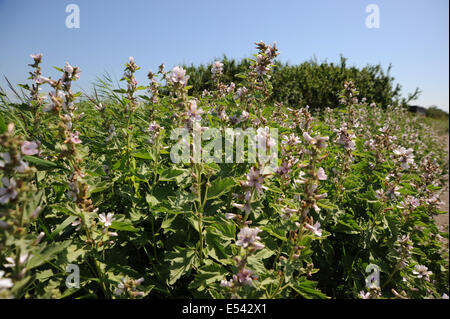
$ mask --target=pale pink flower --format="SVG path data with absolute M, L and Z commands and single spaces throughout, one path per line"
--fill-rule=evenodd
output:
M 370 292 L 368 292 L 360 291 L 359 296 L 361 299 L 370 299 Z
M 102 224 L 103 222 L 104 227 L 108 227 L 112 225 L 112 221 L 114 220 L 113 215 L 115 214 L 111 213 L 106 214 L 108 215 L 103 214 L 99 214 L 99 219 Z
M 64 71 L 68 73 L 69 77 L 71 77 L 74 70 L 74 68 L 67 62 L 66 62 L 64 67 Z
M 4 271 L 0 271 L 0 291 L 4 289 L 7 289 L 13 287 L 13 283 L 11 279 L 9 278 L 3 278 L 3 277 L 5 273 Z
M 222 74 L 223 68 L 223 63 L 219 61 L 215 61 L 211 69 L 213 76 L 216 76 Z
M 244 248 L 250 247 L 255 249 L 256 250 L 264 248 L 264 244 L 257 242 L 260 238 L 257 234 L 262 231 L 257 227 L 255 228 L 243 227 L 240 231 L 238 235 L 238 239 L 235 244 Z
M 433 274 L 432 273 L 431 271 L 428 271 L 428 269 L 426 266 L 422 265 L 416 265 L 415 268 L 416 269 L 412 271 L 413 273 L 413 274 L 417 275 L 417 278 L 423 278 L 428 281 L 429 281 L 429 275 Z
M 24 253 L 25 254 L 21 254 L 19 258 L 19 265 L 24 265 L 27 261 L 33 257 L 33 255 L 32 254 Z M 4 259 L 9 263 L 2 265 L 6 268 L 12 268 L 16 266 L 15 258 L 12 257 L 8 257 Z
M 195 100 L 191 100 L 190 102 L 189 100 L 189 108 L 186 114 L 189 118 L 191 122 L 197 122 L 201 121 L 201 115 L 204 114 L 204 111 L 200 108 L 197 107 L 197 103 Z
M 253 280 L 252 275 L 253 272 L 251 270 L 244 268 L 243 269 L 242 268 L 238 274 L 238 276 L 239 282 L 245 285 L 251 285 Z
M 321 166 L 318 170 L 317 175 L 319 180 L 325 180 L 327 179 L 327 175 L 326 175 L 324 170 Z
M 173 68 L 171 73 L 168 79 L 173 84 L 179 83 L 180 84 L 183 86 L 185 86 L 186 85 L 189 78 L 189 77 L 190 76 L 186 75 L 186 70 L 178 66 L 177 66 Z
M 82 223 L 81 219 L 79 218 L 78 218 L 74 221 L 73 221 L 71 225 L 77 228 L 74 229 L 77 231 L 79 231 L 81 229 Z
M 320 224 L 321 223 L 317 222 L 313 225 L 310 225 L 306 223 L 305 226 L 308 230 L 312 231 L 316 236 L 322 236 L 322 230 L 320 228 Z
M 231 288 L 233 286 L 233 282 L 232 281 L 222 280 L 221 279 L 220 286 L 222 287 L 226 287 Z
M 262 184 L 264 183 L 264 179 L 262 175 L 260 173 L 259 169 L 255 169 L 254 167 L 251 167 L 250 171 L 247 175 L 247 180 L 246 185 L 250 187 L 254 187 L 256 190 L 261 191 L 262 191 L 263 187 Z
M 249 203 L 244 204 L 232 203 L 232 207 L 233 206 L 241 210 L 241 211 L 245 211 L 248 215 L 251 211 L 251 207 Z
M 34 155 L 38 153 L 39 152 L 37 148 L 38 148 L 38 144 L 35 142 L 26 141 L 22 144 L 21 149 L 22 153 L 26 155 Z
M 243 110 L 240 118 L 240 120 L 241 122 L 245 121 L 249 118 L 249 114 L 248 112 L 244 110 L 244 112 Z
M 11 161 L 11 157 L 9 153 L 5 152 L 4 153 L 0 153 L 0 155 L 3 159 L 4 160 L 0 160 L 0 167 L 3 168 L 5 167 L 5 165 L 9 164 L 13 161 Z
M 82 142 L 79 137 L 79 133 L 77 130 L 75 133 L 71 133 L 71 135 L 69 139 L 67 140 L 69 140 L 74 144 L 78 144 L 82 143 Z
M 1 204 L 5 204 L 12 200 L 16 198 L 18 194 L 16 188 L 16 181 L 12 178 L 8 179 L 7 177 L 3 177 L 2 179 L 3 187 L 0 188 L 0 202 Z
M 37 54 L 30 54 L 30 56 L 36 63 L 40 63 L 42 59 L 43 55 L 44 54 L 41 53 Z
M 226 213 L 225 216 L 226 219 L 233 219 L 237 217 L 238 215 L 231 213 Z

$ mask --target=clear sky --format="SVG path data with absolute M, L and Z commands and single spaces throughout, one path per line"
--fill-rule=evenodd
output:
M 120 78 L 124 64 L 131 55 L 141 68 L 137 77 L 138 81 L 146 83 L 146 72 L 151 69 L 156 71 L 159 64 L 164 62 L 168 69 L 178 64 L 197 64 L 210 62 L 224 54 L 234 58 L 248 57 L 255 52 L 254 41 L 277 42 L 280 52 L 279 60 L 297 64 L 316 56 L 318 60 L 338 61 L 340 53 L 348 58 L 348 64 L 359 66 L 381 63 L 385 68 L 392 62 L 393 68 L 391 73 L 400 84 L 404 95 L 419 87 L 424 91 L 416 104 L 426 106 L 436 105 L 449 111 L 449 0 L 277 0 L 188 0 L 130 0 L 126 1 L 108 0 L 29 0 L 0 0 L 0 74 L 6 75 L 12 83 L 24 83 L 28 74 L 27 64 L 31 62 L 30 53 L 44 53 L 43 67 L 44 75 L 58 76 L 52 66 L 63 66 L 66 61 L 81 68 L 82 73 L 77 85 L 87 90 L 95 79 L 106 71 Z M 80 7 L 80 29 L 70 29 L 66 27 L 66 6 L 73 3 Z M 373 3 L 379 6 L 380 28 L 366 28 L 366 6 Z M 3 75 L 0 80 L 0 86 L 6 87 Z

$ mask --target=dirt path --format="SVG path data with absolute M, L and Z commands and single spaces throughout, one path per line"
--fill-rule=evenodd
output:
M 448 227 L 449 223 L 449 183 L 447 180 L 447 183 L 440 197 L 441 202 L 442 202 L 439 208 L 440 210 L 448 212 L 447 213 L 447 214 L 438 215 L 434 216 L 435 219 L 438 226 L 441 226 Z M 444 137 L 445 146 L 446 144 L 447 154 L 447 163 L 449 160 L 449 134 Z

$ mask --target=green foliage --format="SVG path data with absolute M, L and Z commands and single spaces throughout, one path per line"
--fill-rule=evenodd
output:
M 370 65 L 360 68 L 353 66 L 348 67 L 346 58 L 341 57 L 339 64 L 324 61 L 320 63 L 315 60 L 306 61 L 298 65 L 291 65 L 278 63 L 275 68 L 271 80 L 273 90 L 271 98 L 271 102 L 282 102 L 294 107 L 299 107 L 308 105 L 313 109 L 323 109 L 327 107 L 333 108 L 339 105 L 338 93 L 341 91 L 343 82 L 352 80 L 359 89 L 360 96 L 384 108 L 395 103 L 401 103 L 400 85 L 394 83 L 394 78 L 389 74 L 391 67 L 390 65 L 385 72 L 381 65 Z M 204 90 L 210 90 L 215 86 L 211 77 L 211 70 L 212 64 L 195 66 L 193 65 L 185 67 L 192 83 L 190 94 L 194 96 L 200 96 Z M 238 76 L 245 73 L 249 66 L 249 61 L 245 59 L 238 61 L 224 57 L 222 60 L 223 64 L 223 83 L 234 82 L 237 86 L 244 80 Z
M 240 63 L 225 58 L 222 75 L 212 80 L 210 67 L 188 68 L 189 82 L 184 84 L 182 71 L 174 80 L 162 70 L 156 74 L 166 79 L 166 85 L 146 87 L 153 95 L 136 97 L 136 92 L 145 88 L 134 83 L 133 72 L 140 70 L 131 58 L 126 65 L 125 88 L 118 88 L 107 75 L 98 81 L 93 95 L 76 101 L 77 94 L 52 82 L 46 83 L 63 92 L 64 99 L 52 109 L 34 95 L 26 103 L 16 104 L 3 99 L 0 108 L 0 262 L 3 278 L 0 297 L 33 298 L 230 298 L 415 298 L 439 298 L 448 292 L 448 231 L 437 226 L 432 216 L 440 214 L 437 199 L 446 182 L 448 169 L 444 150 L 431 129 L 421 119 L 399 107 L 387 107 L 398 99 L 398 87 L 393 87 L 393 79 L 379 67 L 348 68 L 343 58 L 340 65 L 310 61 L 298 66 L 273 66 L 276 49 L 258 43 L 259 57 Z M 231 162 L 197 163 L 189 156 L 186 162 L 172 163 L 170 151 L 180 141 L 171 139 L 171 131 L 182 126 L 192 131 L 196 116 L 202 118 L 201 126 L 219 129 L 277 128 L 279 133 L 277 170 L 268 172 L 265 163 Z M 372 263 L 380 268 L 380 288 L 366 288 L 367 268 Z M 69 265 L 79 266 L 80 287 L 66 286 Z M 236 90 L 222 90 L 232 81 L 236 82 Z M 236 97 L 237 89 L 245 86 L 249 90 Z M 360 99 L 356 102 L 349 99 L 356 91 Z M 68 82 L 70 67 L 62 70 Z M 210 91 L 200 98 L 204 89 Z M 339 104 L 346 97 L 346 105 Z

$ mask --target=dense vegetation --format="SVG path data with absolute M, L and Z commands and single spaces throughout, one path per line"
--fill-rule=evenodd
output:
M 418 97 L 420 93 L 419 88 L 406 98 L 401 98 L 401 87 L 390 74 L 391 66 L 385 71 L 381 65 L 368 65 L 362 68 L 347 65 L 347 59 L 341 56 L 340 63 L 326 62 L 320 63 L 313 59 L 298 65 L 293 65 L 277 63 L 273 70 L 270 84 L 274 87 L 270 98 L 271 102 L 282 102 L 293 107 L 308 106 L 312 109 L 324 109 L 328 107 L 333 108 L 340 105 L 339 94 L 345 81 L 352 81 L 358 89 L 361 96 L 385 109 L 389 105 L 404 105 Z M 190 76 L 190 82 L 192 87 L 188 92 L 195 96 L 200 96 L 204 90 L 211 90 L 215 87 L 211 71 L 212 63 L 204 65 L 194 66 L 184 66 Z M 238 86 L 243 80 L 239 74 L 244 74 L 251 64 L 251 59 L 236 60 L 224 57 L 222 61 L 223 65 L 223 82 L 228 83 L 234 82 Z
M 79 69 L 67 63 L 57 80 L 41 75 L 42 55 L 32 55 L 30 83 L 22 85 L 28 96 L 20 103 L 14 103 L 2 96 L 0 111 L 0 297 L 31 298 L 142 298 L 191 297 L 222 298 L 444 298 L 448 295 L 448 230 L 438 228 L 433 219 L 433 214 L 440 214 L 438 197 L 448 177 L 444 151 L 429 126 L 399 106 L 383 105 L 399 95 L 388 77 L 375 67 L 358 72 L 351 68 L 342 72 L 342 66 L 306 64 L 273 73 L 277 50 L 275 46 L 258 43 L 254 60 L 239 64 L 215 62 L 211 69 L 191 73 L 178 66 L 166 73 L 162 65 L 157 73 L 148 72 L 149 85 L 138 84 L 134 75 L 140 70 L 133 58 L 126 62 L 122 88 L 114 87 L 108 78 L 101 79 L 92 94 L 81 99 L 81 94 L 72 91 L 72 83 L 80 77 Z M 208 150 L 210 140 L 196 141 L 197 134 L 211 132 L 219 134 L 213 152 L 231 143 L 232 157 L 209 162 L 195 160 L 195 150 Z M 231 128 L 236 132 L 255 129 L 245 141 L 247 160 L 254 152 L 250 144 L 257 143 L 258 160 L 238 162 L 238 145 L 226 130 Z M 310 87 L 292 95 L 275 83 L 298 81 Z M 173 150 L 188 150 L 187 160 L 176 162 Z M 332 86 L 324 87 L 325 73 L 334 74 Z M 277 155 L 264 158 L 266 147 Z M 213 81 L 202 79 L 209 71 Z M 40 88 L 50 88 L 47 98 Z M 232 78 L 228 67 L 239 73 Z M 286 102 L 274 101 L 272 93 Z M 314 113 L 317 107 L 331 106 Z M 378 282 L 375 268 L 380 270 Z M 211 155 L 210 149 L 201 156 Z

